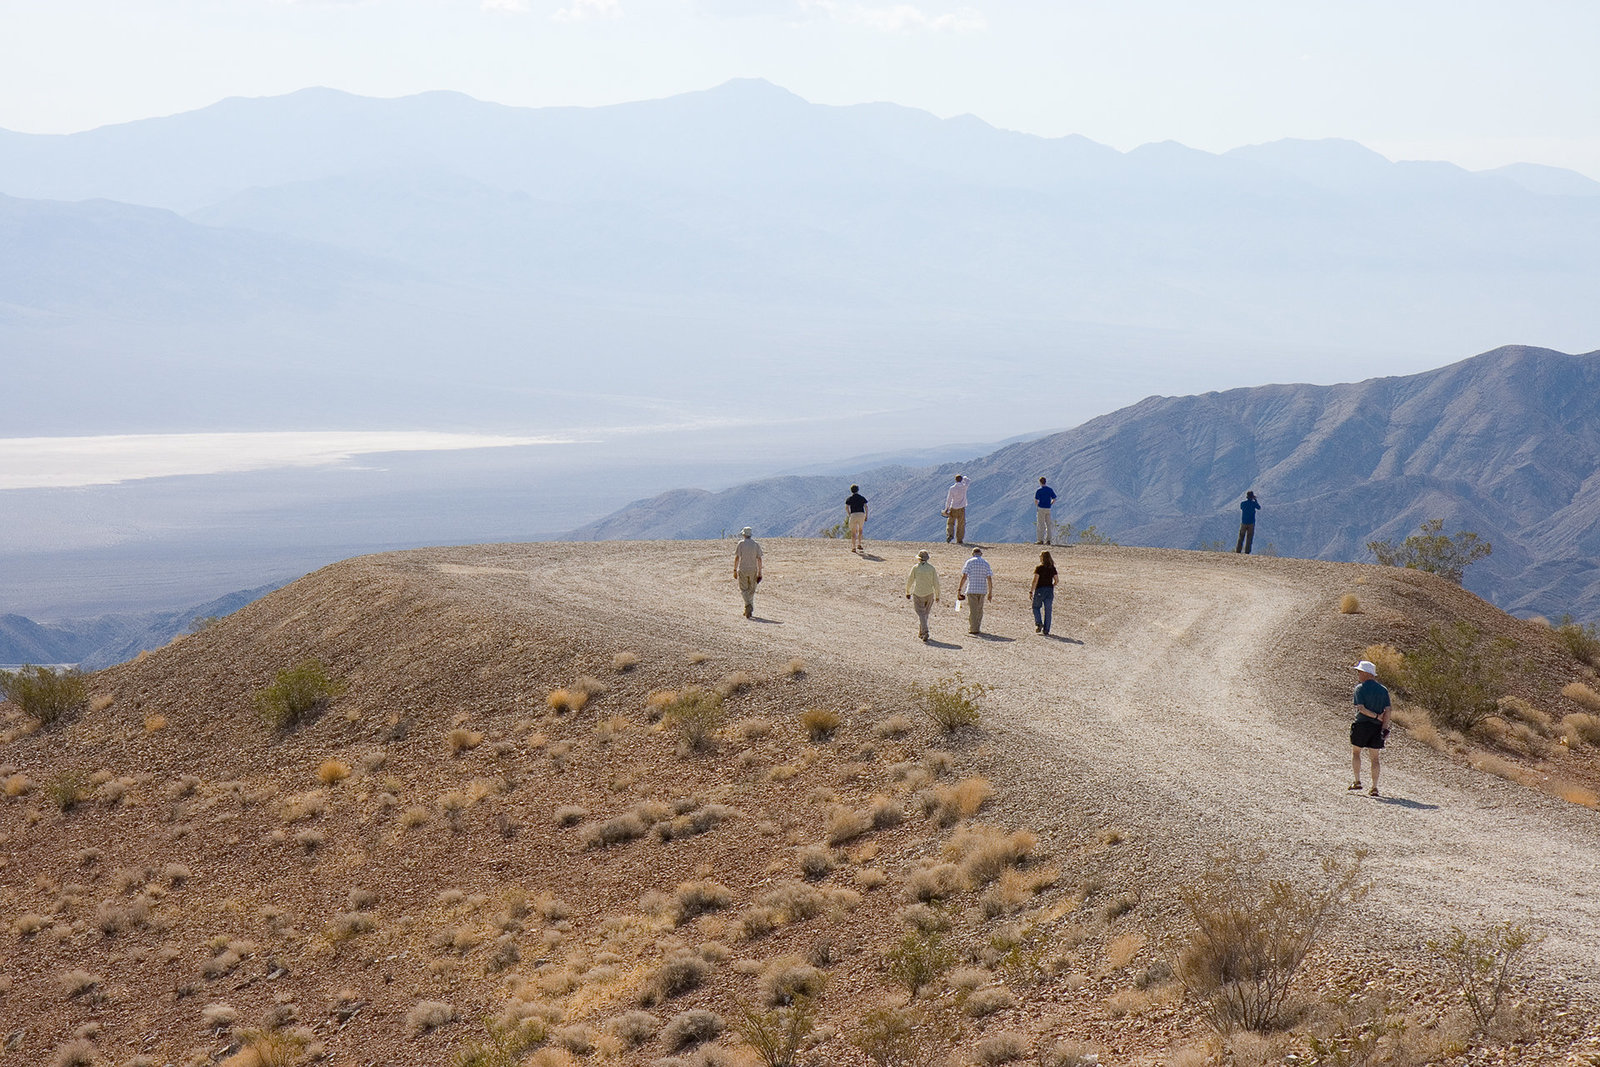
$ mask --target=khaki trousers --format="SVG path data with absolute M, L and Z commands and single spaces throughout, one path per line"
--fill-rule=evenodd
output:
M 959 543 L 964 543 L 965 521 L 965 508 L 950 509 L 947 519 L 947 542 L 953 539 Z
M 1038 542 L 1051 545 L 1053 537 L 1053 526 L 1050 508 L 1038 508 L 1036 520 Z
M 919 621 L 919 637 L 929 637 L 929 620 L 934 598 L 931 594 L 926 596 L 912 595 L 912 603 Z
M 746 608 L 753 607 L 753 601 L 757 586 L 757 576 L 753 574 L 740 574 L 738 578 L 738 584 Z
M 969 634 L 979 634 L 984 611 L 984 605 L 987 595 L 968 592 L 965 596 L 969 614 Z

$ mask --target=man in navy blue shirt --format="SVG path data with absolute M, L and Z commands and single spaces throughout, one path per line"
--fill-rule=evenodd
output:
M 1371 777 L 1370 796 L 1379 796 L 1378 782 L 1381 751 L 1389 731 L 1390 695 L 1387 689 L 1376 680 L 1377 669 L 1371 661 L 1361 660 L 1353 668 L 1358 674 L 1359 682 L 1354 691 L 1353 700 L 1356 716 L 1350 730 L 1350 741 L 1352 749 L 1353 782 L 1347 789 L 1358 792 L 1362 787 L 1361 774 L 1361 753 L 1365 748 L 1369 758 Z
M 1053 529 L 1051 508 L 1057 496 L 1056 492 L 1047 485 L 1046 477 L 1039 477 L 1039 487 L 1035 493 L 1037 508 L 1037 537 L 1036 544 L 1049 545 L 1053 543 Z
M 1257 512 L 1261 507 L 1253 491 L 1247 491 L 1246 498 L 1241 504 L 1241 523 L 1235 549 L 1236 553 L 1250 554 L 1253 540 Z
M 851 484 L 850 494 L 845 501 L 847 512 L 847 528 L 851 542 L 852 552 L 863 552 L 863 531 L 868 512 L 868 501 L 860 492 L 859 485 Z

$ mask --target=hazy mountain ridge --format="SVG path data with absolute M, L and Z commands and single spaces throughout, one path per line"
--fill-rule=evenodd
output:
M 1125 544 L 1194 549 L 1218 542 L 1231 549 L 1243 491 L 1253 487 L 1264 501 L 1256 545 L 1286 555 L 1338 560 L 1368 560 L 1367 540 L 1408 536 L 1426 518 L 1445 518 L 1451 529 L 1473 529 L 1495 544 L 1494 555 L 1468 572 L 1468 586 L 1509 610 L 1600 618 L 1600 425 L 1600 352 L 1576 356 L 1527 347 L 1505 347 L 1429 373 L 1334 386 L 1278 385 L 1185 397 L 1154 397 L 1062 433 L 1014 445 L 961 464 L 862 471 L 852 478 L 772 479 L 711 494 L 680 492 L 637 503 L 573 534 L 581 538 L 711 537 L 749 523 L 770 535 L 812 536 L 839 520 L 848 480 L 859 481 L 873 504 L 868 538 L 936 540 L 944 534 L 938 511 L 953 474 L 961 470 L 973 481 L 968 540 L 1033 540 L 1032 493 L 1042 473 L 1058 491 L 1057 516 L 1080 527 L 1089 523 Z

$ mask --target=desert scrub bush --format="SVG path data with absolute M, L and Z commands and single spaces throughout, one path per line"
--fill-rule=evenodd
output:
M 1013 994 L 1002 986 L 974 989 L 964 999 L 961 1006 L 963 1013 L 972 1018 L 984 1018 L 1015 1006 L 1016 1000 Z
M 740 670 L 730 673 L 717 684 L 716 691 L 720 696 L 727 698 L 743 692 L 757 685 L 757 677 L 746 671 Z
M 1451 627 L 1431 626 L 1421 646 L 1405 657 L 1404 688 L 1411 699 L 1426 708 L 1435 727 L 1468 733 L 1497 711 L 1498 696 L 1502 694 L 1512 644 L 1503 638 L 1481 641 L 1479 629 L 1467 622 L 1455 622 Z
M 665 707 L 662 718 L 677 734 L 684 749 L 691 752 L 699 752 L 707 748 L 724 720 L 723 698 L 719 693 L 695 686 L 691 686 L 676 694 L 671 702 Z
M 484 734 L 465 727 L 460 726 L 450 729 L 446 736 L 447 745 L 452 755 L 458 756 L 467 751 L 477 748 L 484 740 Z
M 820 969 L 794 956 L 786 956 L 769 961 L 760 974 L 759 986 L 763 1001 L 767 1006 L 779 1006 L 792 1004 L 801 999 L 815 998 L 820 995 L 826 982 L 826 977 Z
M 201 1013 L 201 1024 L 204 1029 L 219 1032 L 229 1029 L 237 1019 L 238 1013 L 233 1007 L 225 1003 L 215 1002 L 205 1006 Z
M 652 1039 L 660 1025 L 660 1021 L 652 1014 L 640 1010 L 632 1010 L 615 1017 L 608 1021 L 604 1029 L 627 1047 L 636 1047 Z
M 885 969 L 890 978 L 906 988 L 911 999 L 915 1000 L 922 990 L 932 985 L 953 967 L 956 961 L 956 954 L 945 942 L 941 934 L 936 931 L 913 930 L 904 935 L 884 956 Z
M 82 969 L 73 969 L 58 975 L 57 983 L 66 997 L 73 999 L 81 997 L 96 989 L 101 983 L 100 977 Z
M 675 891 L 676 909 L 675 922 L 680 925 L 701 915 L 728 907 L 733 902 L 733 894 L 727 887 L 713 880 L 681 882 Z
M 345 682 L 330 677 L 324 665 L 319 660 L 309 659 L 296 666 L 279 670 L 272 683 L 252 695 L 253 702 L 264 721 L 274 728 L 286 729 L 325 707 L 345 691 Z
M 1360 613 L 1361 609 L 1359 598 L 1354 593 L 1348 593 L 1343 595 L 1340 601 L 1339 608 L 1340 613 L 1345 614 L 1355 614 Z
M 145 716 L 143 721 L 143 725 L 146 732 L 151 733 L 159 732 L 167 727 L 168 721 L 165 716 L 159 713 L 155 713 Z
M 969 888 L 981 888 L 999 879 L 1007 870 L 1020 864 L 1032 854 L 1038 843 L 1038 837 L 1029 831 L 1021 830 L 1009 833 L 996 826 L 970 825 L 958 830 L 944 847 L 944 856 L 959 865 Z
M 760 1009 L 735 1000 L 734 1009 L 734 1026 L 740 1036 L 751 1048 L 763 1067 L 795 1067 L 796 1058 L 815 1028 L 816 1007 L 814 996 L 797 996 L 782 1006 Z
M 1357 851 L 1352 859 L 1323 858 L 1320 878 L 1304 885 L 1267 875 L 1265 851 L 1232 849 L 1215 853 L 1199 878 L 1178 892 L 1194 927 L 1178 959 L 1177 976 L 1206 1006 L 1211 1022 L 1224 1032 L 1241 1026 L 1251 1030 L 1273 1029 L 1282 1022 L 1292 982 L 1305 957 L 1329 923 L 1351 902 L 1362 898 L 1370 886 L 1360 880 L 1365 851 Z
M 912 686 L 912 692 L 921 703 L 926 714 L 944 732 L 953 733 L 963 727 L 978 725 L 981 718 L 980 703 L 989 689 L 981 683 L 965 681 L 959 670 L 950 676 L 938 680 L 927 686 Z
M 549 1035 L 548 1021 L 538 1017 L 518 1017 L 513 1013 L 510 1017 L 486 1018 L 484 1022 L 486 1033 L 485 1038 L 468 1040 L 451 1060 L 453 1067 L 521 1067 L 527 1052 L 543 1043 Z
M 965 880 L 961 870 L 955 863 L 937 863 L 922 867 L 912 873 L 906 880 L 906 893 L 911 899 L 925 903 L 946 900 L 960 893 L 965 887 Z
M 975 1062 L 981 1067 L 1018 1061 L 1028 1056 L 1030 1048 L 1027 1037 L 1015 1031 L 1003 1031 L 979 1040 L 974 1053 Z
M 1461 994 L 1479 1032 L 1488 1031 L 1500 1013 L 1504 998 L 1515 978 L 1517 969 L 1528 952 L 1544 939 L 1525 923 L 1507 921 L 1490 926 L 1481 932 L 1471 933 L 1454 926 L 1449 937 L 1427 943 L 1443 965 L 1451 982 Z
M 936 1067 L 946 1061 L 946 1054 L 955 1037 L 944 1015 L 929 1016 L 910 1008 L 877 1008 L 863 1015 L 849 1041 L 876 1067 Z
M 578 825 L 589 815 L 588 810 L 580 806 L 572 805 L 562 805 L 555 810 L 553 817 L 557 825 L 564 828 Z
M 837 846 L 859 838 L 873 829 L 873 820 L 869 813 L 846 808 L 836 808 L 830 813 L 826 830 L 826 840 L 829 845 Z
M 726 805 L 713 803 L 701 806 L 656 823 L 653 828 L 654 835 L 663 842 L 679 840 L 708 832 L 737 815 L 736 810 Z
M 1361 657 L 1373 663 L 1377 670 L 1377 678 L 1380 683 L 1391 689 L 1401 688 L 1405 680 L 1405 655 L 1392 646 L 1385 644 L 1368 645 L 1363 651 Z
M 904 817 L 904 809 L 900 802 L 884 795 L 876 795 L 870 799 L 867 814 L 874 829 L 888 829 L 900 824 Z
M 323 785 L 333 785 L 341 782 L 350 777 L 352 770 L 349 764 L 337 759 L 329 759 L 319 765 L 316 776 Z
M 50 1062 L 50 1067 L 92 1067 L 98 1059 L 98 1052 L 92 1041 L 82 1038 L 75 1038 L 57 1047 Z
M 1600 716 L 1580 712 L 1567 715 L 1562 720 L 1559 728 L 1561 736 L 1570 747 L 1585 744 L 1600 746 Z
M 713 1040 L 723 1032 L 725 1025 L 724 1020 L 713 1012 L 703 1009 L 693 1009 L 674 1016 L 660 1031 L 661 1042 L 670 1051 L 676 1051 L 686 1046 Z
M 566 714 L 579 711 L 585 706 L 590 698 L 587 691 L 575 688 L 562 688 L 551 691 L 547 697 L 547 705 L 558 714 Z
M 288 1030 L 274 1024 L 242 1031 L 238 1036 L 238 1050 L 220 1062 L 219 1067 L 294 1067 L 306 1061 L 311 1050 L 312 1038 L 309 1032 L 299 1028 Z
M 1600 668 L 1600 632 L 1595 623 L 1579 624 L 1568 615 L 1563 617 L 1561 624 L 1552 630 L 1553 636 L 1575 659 L 1592 667 Z
M 823 708 L 809 708 L 801 712 L 798 717 L 802 727 L 811 741 L 820 742 L 830 740 L 843 720 L 837 712 Z
M 612 656 L 612 669 L 618 673 L 626 673 L 634 669 L 640 661 L 640 657 L 632 651 L 621 651 Z
M 680 950 L 669 955 L 656 969 L 639 994 L 640 1003 L 649 1007 L 699 987 L 712 970 L 711 965 L 704 959 L 687 951 Z
M 7 798 L 14 798 L 22 796 L 32 790 L 33 784 L 27 775 L 19 772 L 7 776 L 4 780 L 2 791 Z
M 887 717 L 873 727 L 873 734 L 880 738 L 897 738 L 909 733 L 912 727 L 912 722 L 906 715 L 896 714 Z
M 792 658 L 785 664 L 784 671 L 785 675 L 792 678 L 801 676 L 805 673 L 806 665 L 804 660 L 800 658 Z
M 810 882 L 824 878 L 838 866 L 832 849 L 814 845 L 800 848 L 796 854 L 796 861 L 803 878 Z
M 424 1000 L 418 1002 L 407 1015 L 407 1025 L 415 1033 L 426 1033 L 452 1022 L 457 1018 L 454 1009 L 448 1004 L 437 1001 Z
M 1458 585 L 1462 583 L 1465 568 L 1492 554 L 1492 545 L 1473 531 L 1461 531 L 1449 536 L 1443 533 L 1444 519 L 1428 519 L 1421 524 L 1418 533 L 1407 537 L 1398 545 L 1388 540 L 1368 542 L 1366 546 L 1380 564 L 1421 570 L 1438 575 Z
M 1573 682 L 1563 687 L 1561 694 L 1568 699 L 1583 706 L 1592 712 L 1600 712 L 1600 694 L 1583 682 Z
M 46 781 L 43 786 L 43 793 L 63 812 L 70 812 L 80 804 L 90 799 L 93 794 L 93 788 L 89 777 L 81 772 L 73 770 L 63 770 Z
M 975 776 L 949 786 L 935 785 L 919 793 L 915 799 L 921 809 L 941 827 L 947 827 L 980 811 L 993 798 L 994 790 L 986 778 Z
M 592 823 L 582 828 L 582 837 L 586 850 L 608 847 L 641 838 L 649 831 L 649 825 L 637 813 L 629 812 L 598 823 Z
M 87 683 L 83 673 L 74 668 L 59 669 L 45 666 L 26 665 L 15 671 L 0 671 L 0 690 L 9 701 L 42 726 L 49 726 L 65 715 L 80 709 L 88 703 Z

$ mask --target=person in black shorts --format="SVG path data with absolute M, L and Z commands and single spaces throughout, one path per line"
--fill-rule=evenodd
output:
M 1381 751 L 1389 731 L 1390 695 L 1387 689 L 1376 680 L 1377 668 L 1371 661 L 1361 660 L 1352 669 L 1358 673 L 1359 682 L 1354 691 L 1353 698 L 1356 716 L 1350 730 L 1350 741 L 1352 748 L 1353 783 L 1347 789 L 1358 792 L 1362 787 L 1361 774 L 1361 754 L 1364 748 L 1369 758 L 1371 783 L 1368 795 L 1379 796 L 1378 783 Z

